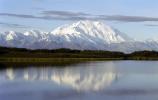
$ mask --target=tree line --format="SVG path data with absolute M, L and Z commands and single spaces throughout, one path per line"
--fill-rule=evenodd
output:
M 127 60 L 130 59 L 158 59 L 158 52 L 156 51 L 138 51 L 128 54 L 126 54 L 122 52 L 111 51 L 95 50 L 73 50 L 64 48 L 58 49 L 54 49 L 50 50 L 46 49 L 38 49 L 34 50 L 23 48 L 18 48 L 4 47 L 0 47 L 0 57 L 34 57 L 41 58 L 39 57 L 50 58 L 60 57 L 71 58 L 118 58 Z

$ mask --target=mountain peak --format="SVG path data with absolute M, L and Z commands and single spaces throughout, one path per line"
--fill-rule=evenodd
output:
M 98 40 L 102 40 L 103 42 L 110 43 L 118 43 L 122 42 L 127 41 L 130 39 L 121 34 L 123 33 L 118 33 L 118 30 L 117 33 L 114 29 L 107 25 L 99 21 L 94 21 L 86 20 L 82 20 L 84 21 L 79 21 L 70 25 L 66 25 L 61 27 L 59 27 L 53 31 L 51 33 L 55 35 L 68 35 L 77 36 L 85 38 L 85 37 L 88 38 L 93 39 L 91 38 L 95 39 L 96 38 Z
M 94 25 L 99 25 L 104 24 L 100 21 L 96 21 L 88 20 L 83 20 L 79 21 L 73 24 L 76 25 L 87 25 L 85 26 Z
M 7 31 L 6 33 L 5 31 L 6 37 L 6 39 L 7 41 L 12 40 L 17 37 L 17 35 L 15 31 Z

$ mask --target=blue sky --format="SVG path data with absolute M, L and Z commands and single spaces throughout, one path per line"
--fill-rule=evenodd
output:
M 145 39 L 154 37 L 154 38 L 158 37 L 158 8 L 157 3 L 158 5 L 158 0 L 0 0 L 0 28 L 1 32 L 10 30 L 19 31 L 24 31 L 32 29 L 38 29 L 44 31 L 50 31 L 59 26 L 65 24 L 67 24 L 75 22 L 79 20 L 83 20 L 87 19 L 92 20 L 100 20 L 106 23 L 111 26 L 116 28 L 132 37 L 136 38 L 137 39 Z

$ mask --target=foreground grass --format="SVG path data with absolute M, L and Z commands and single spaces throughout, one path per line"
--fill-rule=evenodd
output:
M 9 64 L 14 63 L 22 63 L 35 64 L 39 64 L 37 63 L 42 64 L 42 63 L 45 64 L 51 64 L 58 65 L 78 63 L 82 62 L 93 61 L 102 61 L 117 60 L 158 60 L 158 58 L 141 57 L 136 57 L 126 58 L 122 57 L 116 58 L 37 58 L 33 57 L 35 58 L 32 58 L 28 57 L 30 58 L 22 57 L 0 57 L 0 63 L 6 63 L 4 64 L 11 63 Z
M 0 57 L 0 63 L 4 63 L 4 62 L 8 63 L 8 62 L 12 63 L 10 62 L 17 63 L 15 62 L 20 63 L 37 63 L 35 62 L 39 63 L 42 62 L 46 63 L 50 62 L 51 63 L 60 62 L 58 63 L 62 62 L 60 63 L 65 62 L 78 62 L 82 61 L 80 62 L 85 61 L 99 61 L 114 60 L 158 60 L 158 58 L 144 57 L 132 57 L 126 58 L 122 57 L 116 58 L 37 58 L 33 57 L 33 58 L 28 57 L 30 58 L 24 57 Z
M 43 66 L 59 67 L 64 67 L 68 65 L 72 65 L 75 64 L 88 62 L 93 61 L 107 61 L 122 60 L 155 60 L 157 61 L 158 59 L 156 58 L 145 58 L 135 57 L 126 59 L 122 57 L 118 58 L 28 58 L 24 57 L 26 58 L 20 57 L 9 57 L 11 58 L 5 57 L 0 57 L 0 69 L 5 69 L 10 67 L 11 68 L 23 68 L 32 66 L 45 67 Z
M 0 58 L 0 62 L 56 62 L 71 61 L 87 61 L 102 60 L 120 60 L 124 58 L 15 58 L 17 57 L 13 58 L 14 57 L 10 58 Z
M 20 58 L 14 57 L 16 58 L 11 57 L 13 58 L 0 58 L 0 69 L 9 68 L 7 67 L 18 68 L 22 68 L 32 66 L 40 66 L 38 67 L 42 66 L 40 67 L 47 66 L 55 66 L 53 67 L 57 66 L 59 67 L 75 64 L 86 62 L 93 61 L 101 61 L 116 60 L 120 60 L 123 58 Z

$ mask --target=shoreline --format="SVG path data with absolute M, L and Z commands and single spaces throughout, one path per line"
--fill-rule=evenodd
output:
M 13 65 L 11 66 L 18 65 L 54 65 L 64 66 L 66 65 L 79 63 L 91 61 L 108 61 L 125 60 L 146 61 L 158 61 L 158 52 L 156 51 L 138 51 L 128 54 L 126 54 L 122 52 L 107 51 L 95 50 L 73 50 L 64 48 L 53 50 L 30 50 L 22 48 L 14 48 L 0 47 L 0 63 L 3 65 Z
M 118 61 L 116 60 L 120 61 L 118 60 L 124 61 L 128 60 L 139 61 L 158 61 L 158 58 L 145 58 L 144 57 L 140 58 L 142 57 L 130 58 L 131 57 L 127 58 L 122 57 L 118 58 L 39 58 L 31 57 L 33 58 L 27 57 L 29 58 L 25 57 L 8 57 L 10 58 L 6 57 L 0 57 L 0 63 L 53 63 L 51 64 L 55 63 L 70 62 L 79 62 L 94 61 Z

